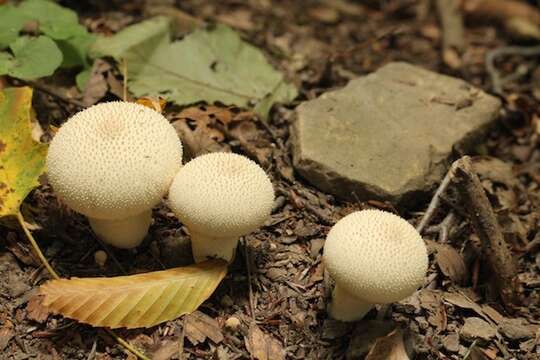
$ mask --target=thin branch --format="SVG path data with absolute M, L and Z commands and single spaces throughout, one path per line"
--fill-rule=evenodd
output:
M 127 101 L 127 93 L 128 73 L 128 68 L 127 61 L 124 57 L 122 60 L 122 65 L 123 85 L 123 101 Z
M 535 56 L 540 55 L 540 45 L 528 47 L 529 46 L 506 46 L 497 48 L 488 52 L 486 56 L 486 69 L 491 79 L 492 84 L 492 88 L 494 92 L 500 95 L 503 93 L 503 86 L 505 82 L 509 79 L 513 79 L 515 77 L 511 76 L 506 78 L 502 78 L 495 66 L 495 61 L 498 57 L 503 56 L 513 55 L 530 56 Z
M 415 229 L 421 234 L 424 229 L 430 222 L 435 212 L 438 208 L 440 203 L 440 199 L 441 195 L 445 192 L 447 188 L 450 183 L 451 177 L 451 171 L 448 171 L 446 175 L 439 186 L 431 200 L 431 201 L 424 215 L 419 223 Z
M 20 211 L 16 215 L 17 219 L 23 230 L 26 236 L 30 242 L 35 252 L 45 268 L 46 268 L 53 278 L 57 279 L 61 278 L 51 266 L 43 254 L 33 236 L 26 226 L 24 219 Z
M 151 360 L 147 357 L 134 347 L 128 342 L 120 337 L 114 332 L 110 329 L 103 329 L 111 336 L 121 345 L 130 352 L 136 356 L 141 360 Z
M 460 195 L 461 200 L 468 212 L 468 218 L 473 227 L 475 232 L 481 240 L 484 259 L 495 278 L 494 283 L 507 310 L 511 312 L 518 299 L 517 268 L 508 246 L 505 240 L 496 216 L 478 177 L 473 168 L 471 161 L 467 155 L 455 161 L 451 168 L 451 181 Z
M 254 311 L 255 307 L 254 302 L 252 284 L 251 259 L 250 252 L 247 241 L 247 240 L 244 236 L 244 251 L 246 263 L 247 272 L 248 276 L 249 298 L 249 302 L 250 314 L 254 321 L 255 319 L 255 315 Z
M 449 66 L 454 68 L 458 67 L 461 63 L 460 55 L 465 46 L 463 19 L 462 14 L 459 8 L 459 0 L 436 0 L 435 3 L 443 32 L 442 37 L 442 57 L 444 62 Z

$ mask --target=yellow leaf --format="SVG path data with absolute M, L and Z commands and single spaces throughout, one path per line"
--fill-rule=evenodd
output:
M 129 328 L 150 327 L 165 321 L 171 320 L 197 309 L 213 292 L 226 273 L 227 269 L 227 262 L 220 260 L 212 260 L 185 267 L 181 267 L 167 270 L 134 275 L 108 278 L 79 278 L 52 280 L 40 287 L 40 293 L 44 295 L 43 305 L 47 307 L 53 312 L 95 326 L 100 326 L 114 328 L 124 327 Z
M 0 91 L 0 217 L 17 214 L 21 203 L 31 190 L 38 185 L 38 178 L 44 171 L 47 146 L 36 142 L 32 139 L 31 112 L 32 89 L 28 87 L 8 88 Z

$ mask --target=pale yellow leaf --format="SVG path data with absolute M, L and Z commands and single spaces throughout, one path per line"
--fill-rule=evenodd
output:
M 44 295 L 43 305 L 47 307 L 53 312 L 95 326 L 115 328 L 124 327 L 128 328 L 149 327 L 194 311 L 209 297 L 226 274 L 227 268 L 227 262 L 219 260 L 212 260 L 190 266 L 135 275 L 105 278 L 79 278 L 52 280 L 41 286 L 40 293 Z

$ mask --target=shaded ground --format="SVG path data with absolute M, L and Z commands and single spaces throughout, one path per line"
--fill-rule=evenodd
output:
M 404 329 L 406 346 L 420 359 L 493 359 L 500 358 L 539 359 L 540 256 L 528 243 L 534 240 L 539 224 L 540 186 L 540 120 L 538 116 L 539 90 L 538 71 L 533 71 L 523 79 L 507 86 L 504 97 L 505 107 L 498 126 L 492 130 L 486 143 L 478 146 L 478 155 L 491 155 L 510 164 L 506 166 L 487 158 L 480 174 L 519 265 L 523 305 L 508 315 L 490 289 L 490 275 L 484 271 L 475 235 L 459 211 L 446 203 L 440 208 L 432 224 L 440 223 L 452 211 L 455 215 L 446 233 L 429 226 L 425 236 L 431 252 L 430 268 L 425 288 L 417 295 L 398 304 L 371 312 L 364 322 L 345 324 L 327 319 L 325 308 L 330 281 L 325 278 L 320 254 L 329 226 L 349 212 L 370 206 L 393 210 L 391 205 L 373 201 L 365 203 L 345 203 L 315 189 L 296 176 L 291 166 L 289 130 L 295 104 L 276 107 L 267 123 L 256 122 L 239 111 L 201 107 L 196 118 L 188 118 L 177 109 L 167 107 L 166 114 L 175 123 L 192 154 L 229 148 L 258 160 L 272 177 L 277 196 L 271 220 L 259 231 L 247 236 L 230 271 L 213 296 L 200 309 L 200 313 L 146 330 L 121 331 L 117 332 L 157 359 L 177 358 L 180 348 L 188 359 L 247 359 L 264 342 L 272 360 L 282 348 L 289 359 L 318 359 L 363 358 L 370 342 L 365 338 L 383 336 L 393 329 L 391 319 Z M 436 71 L 460 77 L 490 92 L 491 88 L 484 60 L 488 50 L 511 42 L 492 24 L 468 24 L 466 38 L 468 44 L 459 67 L 451 69 L 440 60 L 441 33 L 434 10 L 423 14 L 414 1 L 386 1 L 382 8 L 333 1 L 303 2 L 256 0 L 247 2 L 179 1 L 180 10 L 206 22 L 224 21 L 243 33 L 244 38 L 265 51 L 269 59 L 301 89 L 297 102 L 316 97 L 324 91 L 344 85 L 349 79 L 372 71 L 389 61 L 404 60 Z M 102 331 L 53 315 L 45 319 L 28 300 L 36 286 L 49 277 L 31 254 L 21 230 L 0 227 L 0 359 L 120 359 L 129 357 L 111 337 Z M 164 204 L 156 209 L 150 234 L 142 246 L 133 251 L 111 250 L 105 269 L 94 262 L 94 252 L 103 247 L 93 236 L 85 219 L 60 205 L 46 183 L 30 195 L 25 212 L 36 224 L 34 234 L 54 267 L 64 276 L 106 276 L 149 271 L 190 263 L 188 235 Z M 144 17 L 143 2 L 93 2 L 77 9 L 91 31 L 110 33 Z M 59 126 L 77 107 L 43 91 L 36 91 L 34 104 L 42 126 Z M 76 94 L 69 76 L 57 76 L 45 85 L 61 94 Z M 534 70 L 536 62 L 515 55 L 498 64 L 504 74 L 512 73 L 519 63 Z M 121 84 L 117 69 L 108 68 L 108 91 L 103 100 L 115 99 Z M 427 206 L 427 201 L 399 214 L 416 223 Z M 485 340 L 472 340 L 497 328 L 499 332 Z M 222 127 L 224 115 L 236 120 Z M 200 129 L 203 119 L 213 131 Z

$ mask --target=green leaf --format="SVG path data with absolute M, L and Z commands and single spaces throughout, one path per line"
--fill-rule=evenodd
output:
M 17 39 L 19 33 L 23 27 L 28 18 L 25 14 L 18 9 L 10 5 L 2 5 L 0 8 L 0 49 L 6 48 L 8 46 Z
M 82 71 L 78 73 L 75 80 L 78 88 L 81 92 L 83 92 L 90 77 L 92 71 L 92 67 L 87 67 Z
M 63 56 L 63 61 L 61 65 L 63 68 L 69 67 L 80 66 L 87 67 L 89 64 L 87 59 L 89 46 L 95 41 L 95 36 L 89 33 L 85 33 L 65 40 L 57 40 L 56 43 L 59 48 L 62 52 Z
M 144 22 L 133 26 L 106 40 L 102 38 L 98 43 L 100 52 L 127 62 L 129 74 L 129 89 L 138 97 L 149 95 L 161 95 L 180 105 L 186 105 L 201 101 L 211 103 L 218 102 L 246 107 L 255 105 L 255 109 L 262 117 L 266 117 L 271 106 L 276 102 L 288 102 L 298 95 L 295 88 L 285 82 L 282 74 L 273 69 L 260 50 L 242 40 L 238 34 L 227 26 L 221 25 L 210 31 L 198 30 L 180 41 L 170 43 L 168 33 L 163 34 L 163 28 Z M 130 46 L 121 46 L 126 40 L 126 34 L 130 34 Z M 154 33 L 147 32 L 148 28 L 155 29 Z
M 52 38 L 56 40 L 64 40 L 76 36 L 82 35 L 86 33 L 85 27 L 79 24 L 77 14 L 73 11 L 63 7 L 53 2 L 44 0 L 26 0 L 19 5 L 19 10 L 27 17 L 38 21 L 40 31 Z
M 165 17 L 155 17 L 135 25 L 129 26 L 119 32 L 113 36 L 107 37 L 99 37 L 91 47 L 90 52 L 91 57 L 99 57 L 110 56 L 119 60 L 131 49 L 138 48 L 142 51 L 141 46 L 145 51 L 149 50 L 151 51 L 164 40 L 168 40 L 170 36 L 170 20 Z
M 9 54 L 4 52 L 0 52 L 0 75 L 4 75 L 9 73 L 10 70 L 13 66 L 13 57 Z
M 21 203 L 31 190 L 38 185 L 38 178 L 44 171 L 47 146 L 34 141 L 31 136 L 31 111 L 32 89 L 27 87 L 11 88 L 0 91 L 0 134 L 2 134 L 0 141 L 0 217 L 17 214 Z
M 62 54 L 52 39 L 45 36 L 33 37 L 23 37 L 19 37 L 16 41 L 12 43 L 10 47 L 14 55 L 11 61 L 10 67 L 7 73 L 11 76 L 22 79 L 32 79 L 52 75 L 62 62 Z

